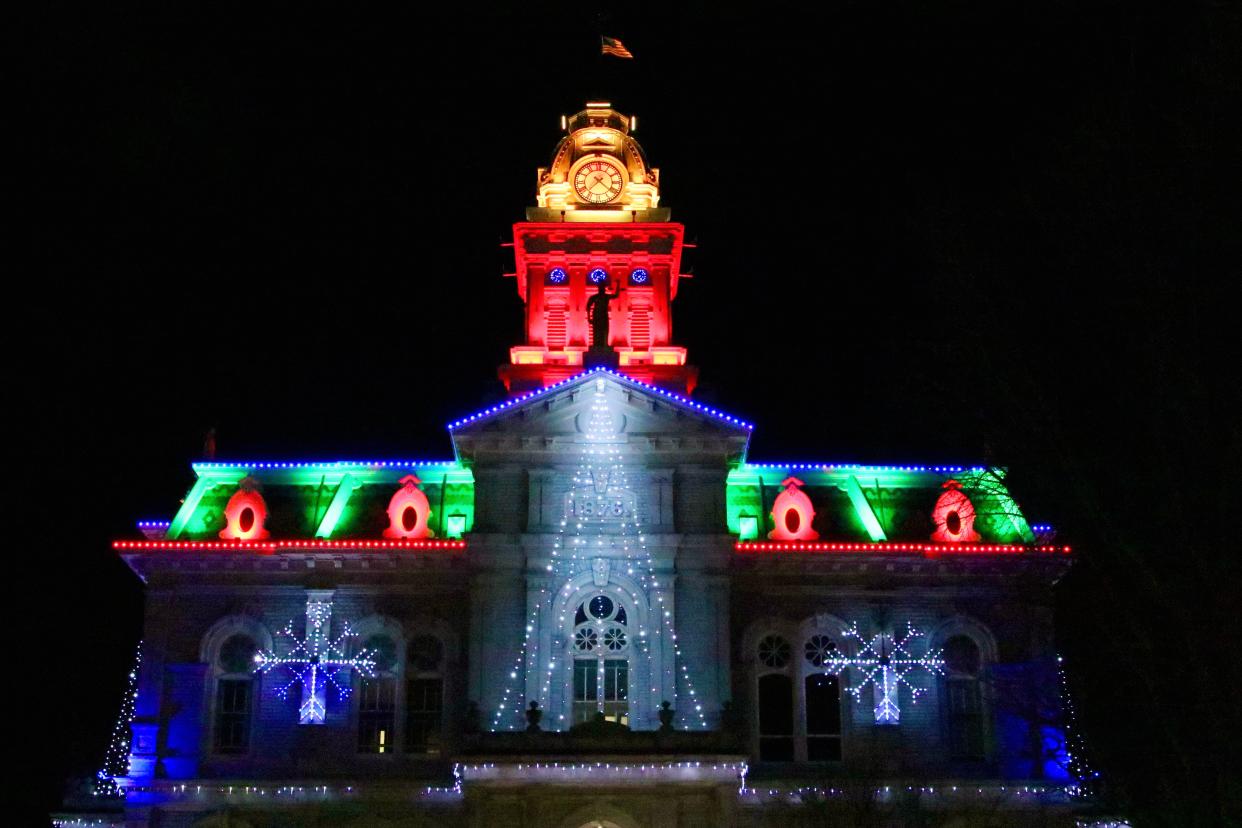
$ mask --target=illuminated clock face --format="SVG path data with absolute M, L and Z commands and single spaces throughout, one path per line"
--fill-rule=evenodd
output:
M 566 283 L 567 279 L 567 275 L 564 269 L 557 267 L 549 271 L 547 275 L 547 283 L 554 285 L 561 285 Z
M 592 160 L 578 167 L 574 176 L 574 187 L 579 199 L 594 204 L 603 204 L 616 200 L 621 194 L 624 184 L 621 170 L 608 160 Z

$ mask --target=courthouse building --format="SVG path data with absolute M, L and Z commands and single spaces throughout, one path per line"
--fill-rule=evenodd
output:
M 1081 808 L 1066 742 L 1054 637 L 1052 588 L 1073 560 L 1048 527 L 1031 523 L 994 467 L 765 462 L 747 453 L 753 424 L 693 400 L 697 372 L 671 326 L 686 242 L 661 197 L 660 175 L 634 137 L 633 120 L 605 103 L 592 103 L 568 119 L 548 167 L 538 169 L 536 202 L 513 228 L 514 285 L 525 304 L 525 334 L 498 372 L 509 400 L 451 422 L 440 458 L 307 462 L 261 459 L 193 463 L 196 481 L 175 510 L 113 546 L 146 588 L 145 629 L 115 798 L 60 821 L 142 826 L 547 826 L 551 828 L 800 825 L 1073 825 Z

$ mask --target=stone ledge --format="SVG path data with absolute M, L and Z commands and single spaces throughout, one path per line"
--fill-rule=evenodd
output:
M 740 739 L 733 734 L 722 731 L 661 733 L 657 731 L 620 731 L 615 733 L 601 734 L 573 732 L 507 732 L 466 735 L 461 738 L 459 753 L 464 757 L 488 756 L 579 757 L 585 755 L 600 756 L 712 756 L 727 755 L 733 757 L 745 755 Z

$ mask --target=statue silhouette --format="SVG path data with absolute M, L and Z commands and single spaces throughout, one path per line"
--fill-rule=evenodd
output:
M 591 296 L 588 300 L 586 310 L 593 334 L 593 344 L 592 349 L 608 349 L 609 314 L 609 303 L 619 298 L 624 289 L 618 287 L 617 291 L 610 294 L 605 292 L 605 283 L 600 283 L 596 294 Z

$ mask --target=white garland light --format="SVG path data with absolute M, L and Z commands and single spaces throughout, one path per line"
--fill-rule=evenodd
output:
M 1069 801 L 1074 795 L 1074 786 L 994 784 L 930 785 L 887 785 L 840 787 L 811 785 L 796 787 L 752 787 L 746 783 L 750 768 L 745 762 L 694 762 L 549 762 L 454 764 L 452 786 L 425 786 L 414 791 L 422 799 L 452 800 L 464 796 L 464 787 L 473 781 L 520 780 L 570 781 L 588 779 L 604 782 L 653 782 L 694 778 L 702 781 L 738 779 L 737 797 L 743 806 L 767 803 L 802 804 L 813 798 L 830 799 L 839 798 L 852 799 L 862 794 L 884 803 L 901 793 L 954 801 L 962 800 L 1055 802 Z M 222 784 L 158 783 L 132 787 L 130 791 L 167 797 L 270 797 L 320 801 L 340 796 L 354 797 L 367 796 L 367 788 L 353 785 L 277 786 Z M 1128 825 L 1124 820 L 1095 822 L 1082 822 L 1082 826 Z
M 646 595 L 661 587 L 639 518 L 637 504 L 627 478 L 613 413 L 606 397 L 606 381 L 597 378 L 577 469 L 573 476 L 569 499 L 576 504 L 583 495 L 594 501 L 602 480 L 604 492 L 616 490 L 635 507 L 630 515 L 620 514 L 615 536 L 601 523 L 588 524 L 578 515 L 561 519 L 546 570 L 560 587 L 554 591 L 541 587 L 539 597 L 532 607 L 525 627 L 523 639 L 492 720 L 491 731 L 520 727 L 520 715 L 525 703 L 516 685 L 527 663 L 538 663 L 537 625 L 542 610 L 551 615 L 557 594 L 568 595 L 572 590 L 571 581 L 599 551 L 621 549 L 624 573 L 637 579 Z M 652 630 L 640 625 L 633 643 L 634 650 L 651 658 L 651 636 L 658 636 L 674 650 L 673 666 L 664 671 L 672 686 L 672 701 L 683 727 L 687 722 L 704 729 L 708 727 L 705 713 L 680 650 L 671 610 L 665 607 L 662 594 L 654 597 L 653 610 L 659 619 Z M 545 661 L 542 679 L 536 691 L 537 701 L 546 708 L 560 655 L 553 652 Z M 686 688 L 687 710 L 677 705 L 677 684 Z M 566 716 L 559 711 L 551 729 L 561 729 Z M 564 628 L 567 618 L 558 614 L 556 622 Z M 632 594 L 628 597 L 638 605 L 642 596 Z
M 771 802 L 790 804 L 805 804 L 809 800 L 843 798 L 851 800 L 863 795 L 880 802 L 889 802 L 896 793 L 917 794 L 921 797 L 943 797 L 947 799 L 1017 799 L 1066 801 L 1074 795 L 1072 786 L 1004 785 L 980 785 L 876 786 L 872 788 L 864 786 L 854 788 L 823 786 L 802 786 L 794 788 L 773 787 L 747 788 L 739 791 L 739 797 L 744 804 L 760 804 Z
M 121 709 L 108 746 L 103 764 L 96 775 L 92 792 L 94 796 L 112 797 L 124 795 L 124 791 L 115 780 L 128 774 L 131 739 L 130 726 L 135 714 L 135 707 L 138 696 L 138 677 L 142 659 L 142 641 L 137 646 L 134 666 L 128 674 L 126 691 L 122 699 Z
M 1070 690 L 1068 678 L 1062 656 L 1056 656 L 1061 706 L 1064 712 L 1065 752 L 1065 770 L 1079 782 L 1074 788 L 1075 795 L 1082 797 L 1090 796 L 1101 776 L 1100 772 L 1095 771 L 1087 759 L 1083 735 L 1079 729 L 1076 710 Z

